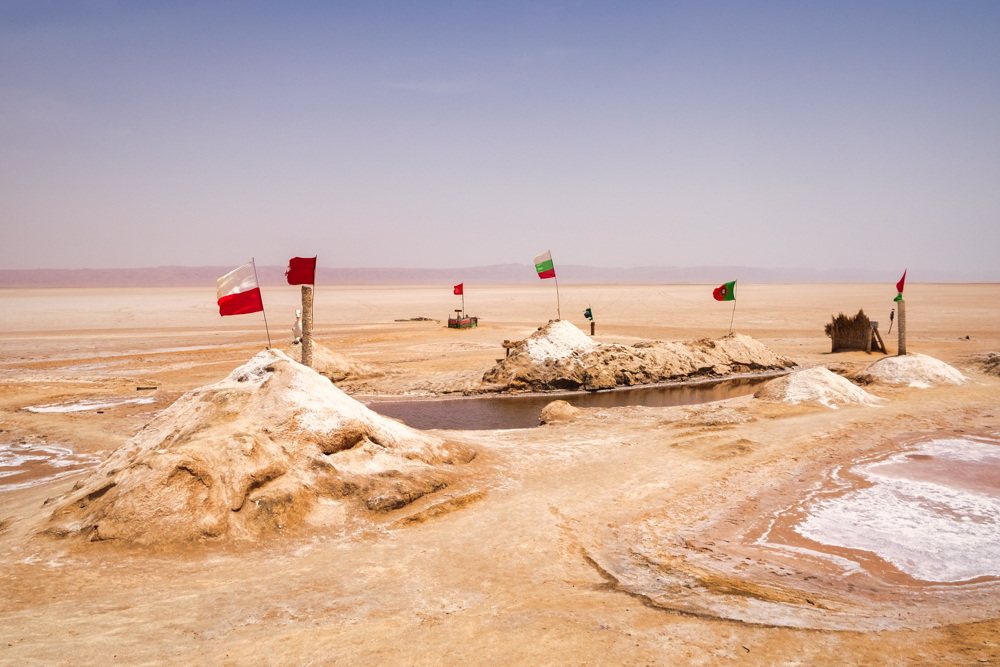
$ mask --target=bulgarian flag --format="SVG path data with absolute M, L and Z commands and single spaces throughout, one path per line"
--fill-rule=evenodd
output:
M 893 300 L 896 302 L 899 302 L 903 300 L 902 292 L 903 292 L 906 275 L 906 270 L 904 270 L 904 273 L 901 279 L 896 285 L 898 293 L 897 297 Z
M 722 285 L 714 290 L 713 293 L 714 298 L 718 301 L 735 301 L 736 281 L 732 281 Z
M 254 313 L 264 311 L 259 286 L 257 281 L 253 260 L 218 279 L 217 284 L 217 294 L 220 316 L 225 316 Z
M 556 275 L 550 251 L 546 251 L 546 252 L 534 258 L 534 262 L 536 270 L 540 279 L 555 278 Z

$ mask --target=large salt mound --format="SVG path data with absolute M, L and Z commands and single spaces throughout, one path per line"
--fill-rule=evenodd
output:
M 380 373 L 373 367 L 336 352 L 314 341 L 311 366 L 314 370 L 336 382 L 348 379 L 361 379 L 374 377 Z M 302 354 L 302 343 L 293 343 L 282 350 L 287 356 L 297 362 L 301 362 Z
M 932 357 L 915 353 L 910 353 L 902 356 L 889 357 L 878 360 L 862 371 L 858 376 L 868 376 L 873 379 L 890 384 L 903 384 L 918 388 L 927 388 L 935 385 L 948 384 L 957 385 L 967 382 L 967 378 L 950 365 Z
M 676 342 L 645 342 L 631 347 L 620 345 L 598 345 L 571 323 L 564 321 L 553 321 L 512 348 L 508 357 L 500 361 L 482 377 L 486 388 L 522 390 L 571 389 L 594 390 L 680 380 L 691 378 L 718 377 L 754 371 L 778 370 L 795 366 L 793 361 L 778 356 L 761 343 L 750 337 L 734 333 L 720 339 Z
M 308 523 L 318 525 L 339 519 L 347 510 L 380 511 L 395 509 L 449 484 L 456 476 L 455 464 L 468 463 L 476 454 L 471 448 L 420 432 L 373 412 L 336 388 L 330 381 L 275 350 L 261 352 L 221 382 L 188 392 L 146 426 L 55 507 L 47 533 L 56 536 L 83 536 L 91 540 L 118 540 L 150 546 L 212 539 L 251 537 Z
M 755 398 L 767 401 L 793 404 L 806 403 L 816 403 L 835 409 L 840 405 L 865 405 L 872 406 L 880 404 L 884 399 L 874 396 L 842 377 L 822 367 L 816 367 L 793 372 L 788 375 L 768 382 L 754 394 Z

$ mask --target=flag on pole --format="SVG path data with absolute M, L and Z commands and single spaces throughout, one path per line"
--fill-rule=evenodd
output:
M 589 320 L 593 321 L 593 317 L 592 313 L 591 308 L 588 307 L 585 311 L 584 313 L 584 317 Z
M 550 251 L 546 251 L 546 252 L 534 258 L 534 262 L 536 270 L 540 279 L 555 278 L 556 275 Z
M 713 293 L 714 298 L 718 301 L 735 301 L 736 281 L 732 281 L 722 285 L 714 290 Z
M 317 257 L 307 258 L 293 257 L 289 262 L 285 275 L 289 285 L 315 285 L 315 273 Z
M 902 301 L 903 297 L 902 295 L 906 276 L 906 270 L 904 270 L 904 274 L 900 280 L 896 285 L 898 294 L 894 301 L 897 302 Z
M 263 312 L 263 304 L 252 261 L 241 266 L 217 280 L 217 296 L 220 316 L 225 316 Z
M 454 286 L 453 290 L 453 294 L 456 295 L 464 295 L 464 283 L 460 283 L 460 284 Z

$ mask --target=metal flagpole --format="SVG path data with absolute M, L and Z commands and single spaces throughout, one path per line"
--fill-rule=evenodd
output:
M 266 332 L 268 340 L 268 350 L 271 346 L 271 343 L 269 335 L 269 331 L 266 318 L 266 313 L 263 307 L 263 299 L 261 298 L 262 311 L 261 311 L 264 319 L 265 327 Z M 258 280 L 255 264 L 255 260 L 256 259 L 252 258 L 252 265 L 254 270 L 255 278 L 255 282 L 257 283 L 258 289 L 260 288 L 259 279 Z
M 557 311 L 558 319 L 562 320 L 561 319 L 561 307 L 559 294 L 558 279 L 554 274 L 555 283 L 557 291 Z
M 731 323 L 729 332 L 731 335 L 732 329 L 732 327 L 735 315 L 736 303 L 736 296 L 735 291 L 736 285 L 736 281 L 734 281 L 734 292 L 733 297 L 734 304 L 733 311 L 731 319 Z

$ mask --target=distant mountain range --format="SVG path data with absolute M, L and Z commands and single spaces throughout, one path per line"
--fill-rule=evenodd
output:
M 565 284 L 718 284 L 735 279 L 749 283 L 857 283 L 896 282 L 901 271 L 836 269 L 832 270 L 792 269 L 773 269 L 729 266 L 709 267 L 657 267 L 607 268 L 576 265 L 558 265 L 558 280 Z M 0 270 L 0 288 L 97 288 L 120 287 L 214 287 L 218 278 L 235 268 L 218 266 L 196 267 L 166 266 L 162 267 L 127 269 L 58 269 Z M 474 284 L 517 284 L 538 282 L 533 266 L 520 264 L 503 264 L 489 266 L 443 269 L 363 268 L 318 268 L 317 285 L 445 285 L 463 282 Z M 907 279 L 916 282 L 1000 282 L 1000 271 L 992 275 L 938 271 L 911 271 Z M 284 266 L 258 266 L 258 279 L 263 286 L 284 285 Z

